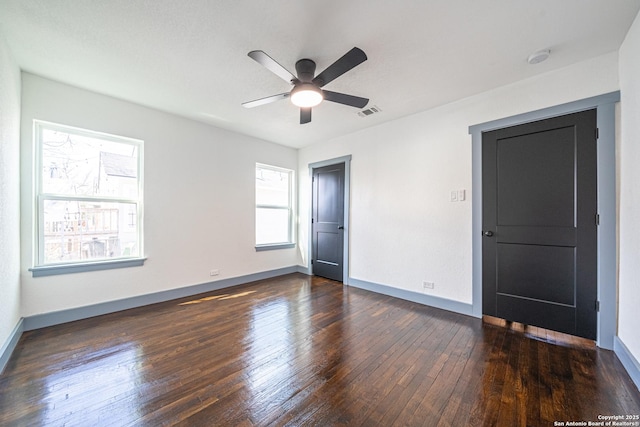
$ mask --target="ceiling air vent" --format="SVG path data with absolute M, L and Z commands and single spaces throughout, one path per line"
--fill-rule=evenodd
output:
M 382 111 L 378 106 L 375 105 L 367 109 L 361 111 L 357 113 L 360 117 L 365 117 L 378 113 Z

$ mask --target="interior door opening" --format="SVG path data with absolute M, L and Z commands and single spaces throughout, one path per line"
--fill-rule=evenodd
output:
M 345 223 L 345 162 L 331 165 L 319 167 L 312 169 L 312 216 L 311 220 L 312 238 L 312 256 L 311 261 L 313 274 L 342 282 L 344 278 L 344 255 Z
M 596 340 L 597 334 L 597 156 L 596 110 L 594 109 L 487 132 L 482 134 L 482 228 L 483 314 Z

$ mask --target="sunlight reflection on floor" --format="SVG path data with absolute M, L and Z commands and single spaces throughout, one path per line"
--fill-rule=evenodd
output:
M 247 291 L 234 294 L 226 294 L 206 297 L 181 303 L 177 305 L 185 306 L 186 305 L 197 304 L 208 301 L 217 300 L 225 300 L 237 298 L 249 295 L 254 293 L 257 291 Z
M 134 422 L 140 418 L 137 395 L 141 381 L 137 365 L 140 355 L 140 349 L 131 345 L 121 348 L 113 347 L 108 350 L 113 354 L 92 354 L 86 357 L 93 359 L 78 361 L 77 365 L 70 368 L 62 365 L 60 371 L 51 375 L 46 378 L 46 397 L 43 399 L 47 406 L 44 412 L 43 425 L 65 425 L 65 418 L 72 417 L 78 418 L 78 413 L 84 414 L 80 417 L 87 425 L 102 425 L 108 422 L 114 422 L 111 418 L 107 420 L 99 416 L 111 413 L 107 411 L 100 411 L 95 408 L 88 410 L 87 406 L 91 406 L 91 395 L 95 395 L 96 405 L 108 405 L 118 409 L 117 414 L 117 422 L 122 425 Z M 92 419 L 92 414 L 98 418 Z M 106 352 L 102 348 L 101 353 Z M 65 365 L 70 362 L 66 360 Z

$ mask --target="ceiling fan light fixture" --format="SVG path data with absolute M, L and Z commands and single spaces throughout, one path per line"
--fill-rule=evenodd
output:
M 303 108 L 308 108 L 316 106 L 323 101 L 323 97 L 322 92 L 318 87 L 313 84 L 309 83 L 303 83 L 296 86 L 291 92 L 290 98 L 292 103 L 297 106 Z

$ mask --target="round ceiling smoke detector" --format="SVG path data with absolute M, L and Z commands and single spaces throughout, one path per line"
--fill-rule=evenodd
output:
M 546 60 L 550 55 L 550 50 L 548 49 L 544 49 L 546 50 L 540 50 L 533 53 L 528 57 L 528 63 L 532 65 L 537 64 Z

